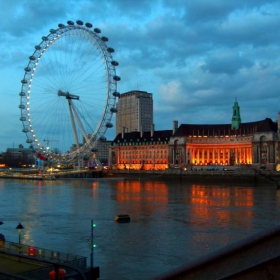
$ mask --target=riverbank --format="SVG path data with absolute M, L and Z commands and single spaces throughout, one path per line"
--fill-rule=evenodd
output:
M 276 188 L 280 183 L 280 176 L 279 172 L 261 172 L 257 173 L 252 170 L 247 170 L 242 172 L 222 171 L 185 171 L 181 169 L 169 169 L 167 170 L 148 170 L 150 171 L 142 170 L 141 171 L 135 170 L 107 170 L 102 172 L 102 177 L 108 178 L 121 177 L 126 179 L 151 180 L 176 180 L 187 181 L 193 183 L 230 183 L 234 184 L 239 183 L 262 184 L 275 184 Z
M 85 170 L 75 170 L 60 172 L 49 174 L 38 174 L 32 170 L 25 172 L 4 172 L 0 173 L 0 178 L 12 179 L 37 180 L 47 180 L 70 179 L 113 179 L 124 180 L 163 181 L 185 181 L 191 183 L 221 183 L 234 184 L 238 183 L 261 184 L 272 184 L 280 189 L 280 172 L 262 171 L 256 171 L 252 169 L 242 170 L 210 170 L 212 171 L 204 170 L 186 170 L 179 168 L 172 168 L 164 170 L 112 170 L 112 169 L 100 171 L 83 169 Z

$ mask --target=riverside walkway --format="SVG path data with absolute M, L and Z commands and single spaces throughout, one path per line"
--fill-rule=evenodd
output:
M 86 257 L 49 250 L 31 246 L 16 243 L 4 241 L 0 245 L 0 279 L 19 279 L 30 280 L 41 279 L 39 280 L 50 279 L 49 274 L 56 271 L 59 276 L 59 270 L 62 269 L 66 272 L 66 276 L 62 279 L 77 279 L 86 280 L 99 278 L 99 268 L 97 267 L 93 269 L 86 267 Z

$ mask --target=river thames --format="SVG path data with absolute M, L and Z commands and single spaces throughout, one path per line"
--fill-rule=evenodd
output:
M 7 241 L 18 242 L 18 233 L 15 229 L 19 222 L 24 226 L 21 239 L 22 243 L 48 249 L 84 256 L 88 258 L 88 266 L 90 262 L 90 251 L 91 219 L 98 225 L 94 230 L 94 243 L 98 244 L 94 251 L 94 266 L 100 266 L 100 279 L 118 279 L 122 280 L 131 279 L 152 279 L 216 250 L 254 234 L 278 225 L 280 216 L 280 192 L 274 183 L 264 185 L 244 184 L 195 184 L 177 180 L 171 182 L 112 179 L 63 180 L 47 181 L 17 180 L 0 179 L 0 221 L 5 222 L 0 228 L 0 233 L 4 234 Z M 114 221 L 114 217 L 119 214 L 129 214 L 131 218 L 131 223 L 118 223 Z

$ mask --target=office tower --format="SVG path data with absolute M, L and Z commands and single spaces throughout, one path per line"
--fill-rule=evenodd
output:
M 116 135 L 123 132 L 127 133 L 135 131 L 143 132 L 146 131 L 151 131 L 151 127 L 153 126 L 153 103 L 152 94 L 144 91 L 134 90 L 121 94 L 119 98 L 117 106 L 116 123 Z

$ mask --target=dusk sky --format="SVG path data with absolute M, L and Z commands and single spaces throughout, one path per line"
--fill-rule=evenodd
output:
M 34 47 L 42 41 L 42 36 L 48 36 L 50 28 L 57 29 L 59 23 L 67 24 L 67 20 L 88 22 L 101 29 L 103 35 L 109 38 L 109 46 L 115 49 L 113 56 L 119 63 L 116 74 L 122 78 L 117 87 L 120 93 L 132 90 L 142 90 L 153 94 L 154 104 L 154 118 L 155 130 L 163 130 L 172 129 L 172 120 L 178 120 L 179 124 L 222 124 L 231 123 L 233 105 L 236 98 L 240 107 L 242 122 L 258 121 L 268 117 L 276 121 L 280 106 L 280 0 L 274 0 L 161 0 L 143 0 L 139 1 L 129 0 L 72 0 L 39 1 L 33 0 L 16 0 L 10 1 L 0 0 L 1 25 L 1 105 L 0 152 L 4 152 L 7 148 L 21 144 L 28 148 L 25 135 L 22 131 L 19 106 L 20 100 L 21 81 L 30 56 L 34 51 Z M 109 141 L 114 139 L 115 133 L 115 126 L 105 135 Z

